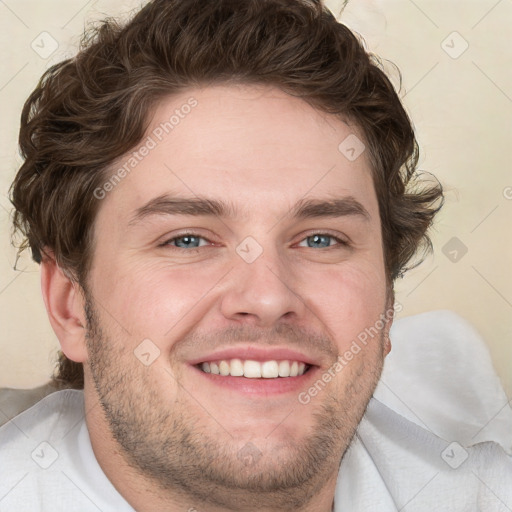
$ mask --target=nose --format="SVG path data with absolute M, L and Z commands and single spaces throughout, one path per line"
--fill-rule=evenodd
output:
M 270 327 L 282 319 L 291 320 L 295 317 L 300 318 L 304 315 L 306 308 L 304 301 L 300 294 L 300 282 L 279 255 L 264 251 L 262 255 L 250 264 L 240 259 L 230 277 L 221 299 L 221 311 L 225 318 L 254 324 L 263 327 Z

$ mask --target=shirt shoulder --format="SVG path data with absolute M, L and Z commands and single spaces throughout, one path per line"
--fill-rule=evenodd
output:
M 394 512 L 398 510 L 464 512 L 471 510 L 487 510 L 495 512 L 505 512 L 512 509 L 512 459 L 498 443 L 489 441 L 472 444 L 442 437 L 428 428 L 419 426 L 372 397 L 363 419 L 358 427 L 356 436 L 341 465 L 338 483 L 338 495 L 349 504 L 348 508 L 338 507 L 336 512 L 363 512 L 372 508 L 360 507 L 361 497 L 365 495 L 372 499 L 388 499 L 390 505 L 380 508 L 380 512 Z M 353 483 L 347 491 L 347 482 L 357 482 L 357 495 L 352 493 Z
M 82 391 L 68 389 L 52 393 L 44 398 L 28 409 L 13 418 L 0 428 L 0 458 L 12 457 L 11 462 L 24 457 L 17 450 L 20 444 L 25 445 L 38 440 L 49 443 L 53 440 L 59 440 L 68 435 L 84 418 L 84 400 Z
M 0 510 L 7 512 L 16 512 L 20 510 L 82 512 L 102 510 L 112 510 L 130 512 L 134 511 L 119 494 L 104 474 L 96 460 L 91 446 L 86 423 L 83 392 L 78 390 L 63 390 L 50 394 L 29 409 L 12 419 L 0 428 Z

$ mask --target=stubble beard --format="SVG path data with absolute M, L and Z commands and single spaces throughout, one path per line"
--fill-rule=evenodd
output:
M 203 503 L 231 510 L 307 510 L 307 505 L 338 469 L 380 377 L 384 357 L 381 351 L 374 351 L 371 361 L 366 361 L 345 385 L 343 395 L 327 387 L 312 403 L 317 407 L 313 416 L 314 426 L 300 443 L 279 439 L 279 443 L 255 448 L 249 442 L 249 456 L 240 456 L 241 445 L 220 428 L 213 432 L 217 425 L 213 418 L 210 423 L 198 420 L 194 413 L 190 397 L 185 391 L 172 405 L 151 381 L 151 369 L 144 367 L 131 352 L 124 351 L 122 342 L 115 343 L 103 332 L 98 315 L 90 298 L 86 298 L 88 367 L 108 427 L 126 463 L 168 495 L 179 497 L 189 503 Z M 299 412 L 305 407 L 297 402 L 290 407 Z M 382 337 L 374 343 L 383 344 Z M 251 455 L 251 449 L 258 452 Z

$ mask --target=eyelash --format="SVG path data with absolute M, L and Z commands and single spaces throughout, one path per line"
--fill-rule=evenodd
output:
M 172 247 L 173 250 L 179 250 L 194 253 L 207 246 L 196 247 L 190 248 L 184 248 L 175 246 L 171 244 L 175 240 L 189 236 L 199 238 L 206 241 L 210 242 L 207 238 L 197 234 L 193 232 L 185 232 L 178 235 L 167 240 L 159 245 L 162 247 Z M 307 235 L 299 241 L 302 242 L 308 238 L 317 235 L 322 236 L 326 236 L 335 240 L 337 243 L 336 245 L 323 248 L 324 250 L 328 249 L 332 249 L 338 247 L 350 247 L 350 243 L 330 233 L 326 232 L 314 232 Z

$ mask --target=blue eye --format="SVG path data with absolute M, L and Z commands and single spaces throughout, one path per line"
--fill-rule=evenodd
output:
M 303 242 L 306 242 L 306 246 L 312 248 L 324 248 L 332 246 L 331 240 L 335 240 L 337 242 L 333 245 L 347 245 L 347 243 L 340 239 L 331 235 L 325 234 L 315 234 L 305 238 L 305 239 L 298 245 L 304 247 Z
M 186 234 L 188 235 L 184 235 L 170 239 L 163 245 L 172 245 L 178 248 L 185 249 L 190 248 L 194 249 L 206 244 L 200 244 L 201 240 L 206 241 L 203 237 L 198 236 L 190 234 Z
M 339 246 L 348 246 L 349 244 L 340 238 L 327 234 L 318 233 L 305 237 L 298 245 L 302 247 L 315 248 L 320 248 L 320 249 Z M 197 249 L 203 246 L 210 245 L 209 241 L 203 237 L 190 233 L 172 238 L 163 243 L 162 246 L 170 246 L 178 249 L 191 250 Z

